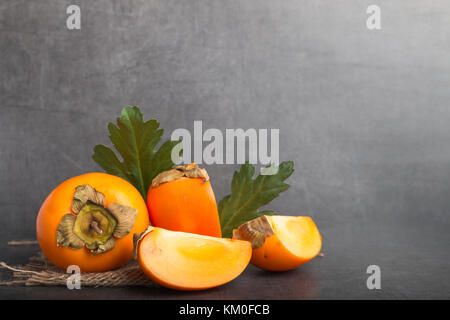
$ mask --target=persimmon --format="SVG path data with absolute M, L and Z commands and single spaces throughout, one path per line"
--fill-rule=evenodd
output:
M 148 192 L 147 201 L 148 209 L 152 225 L 174 231 L 178 231 L 218 237 L 222 237 L 217 206 L 214 194 L 209 179 L 209 177 L 205 169 L 201 169 L 195 164 L 191 164 L 178 167 L 161 173 L 154 178 Z
M 155 282 L 166 287 L 179 290 L 201 290 L 219 286 L 231 281 L 240 275 L 249 264 L 252 250 L 250 242 L 237 240 L 213 237 L 189 233 L 172 231 L 151 226 L 143 233 L 135 236 L 135 256 L 141 268 L 147 276 Z
M 87 173 L 67 180 L 54 189 L 48 196 L 42 205 L 37 218 L 36 229 L 38 242 L 46 258 L 59 268 L 65 269 L 70 265 L 78 265 L 83 272 L 98 272 L 114 269 L 129 261 L 133 255 L 133 234 L 143 232 L 149 224 L 149 218 L 145 202 L 138 190 L 124 179 L 104 173 Z
M 260 268 L 271 271 L 284 271 L 296 268 L 314 258 L 320 251 L 322 242 L 320 234 L 314 222 L 310 217 L 302 216 L 297 217 L 289 216 L 263 216 L 244 223 L 233 231 L 233 238 L 250 241 L 252 244 L 252 254 L 251 263 Z

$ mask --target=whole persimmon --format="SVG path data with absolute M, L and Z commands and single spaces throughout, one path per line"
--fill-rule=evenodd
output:
M 145 231 L 149 224 L 149 217 L 145 202 L 138 190 L 128 182 L 117 176 L 97 172 L 85 174 L 68 179 L 53 190 L 48 196 L 40 208 L 36 224 L 37 240 L 46 258 L 56 266 L 65 270 L 70 265 L 77 265 L 84 272 L 98 272 L 110 270 L 119 267 L 131 259 L 133 255 L 133 234 Z
M 173 169 L 162 172 L 154 178 L 148 192 L 147 198 L 147 202 L 151 223 L 153 226 L 170 230 L 197 234 L 216 237 L 222 237 L 218 210 L 215 198 L 206 170 L 200 168 L 194 163 L 191 164 L 178 166 Z

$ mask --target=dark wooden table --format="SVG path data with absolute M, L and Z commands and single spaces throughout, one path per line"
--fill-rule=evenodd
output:
M 321 229 L 324 244 L 323 249 L 324 257 L 319 257 L 294 271 L 279 273 L 266 272 L 249 265 L 242 275 L 230 283 L 214 289 L 197 292 L 179 292 L 157 286 L 153 288 L 83 288 L 79 290 L 69 290 L 64 287 L 0 287 L 0 299 L 433 299 L 450 299 L 450 234 L 447 226 L 436 223 L 430 225 L 416 224 L 406 225 L 393 222 L 380 224 L 360 222 L 349 225 L 339 225 Z M 11 240 L 11 235 L 4 231 L 1 235 L 0 251 L 2 260 L 10 264 L 22 264 L 27 262 L 29 256 L 35 255 L 39 249 L 38 245 L 24 246 L 7 246 L 7 239 Z M 369 276 L 366 272 L 367 266 L 375 264 L 381 267 L 381 290 L 369 290 L 366 285 L 366 281 Z M 11 273 L 7 271 L 0 271 L 0 279 L 10 279 Z

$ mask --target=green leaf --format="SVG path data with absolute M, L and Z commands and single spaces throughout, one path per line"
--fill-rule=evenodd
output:
M 94 153 L 92 157 L 107 173 L 118 176 L 128 181 L 136 187 L 145 199 L 149 188 L 154 177 L 160 173 L 173 167 L 173 163 L 171 157 L 172 148 L 181 141 L 167 141 L 161 145 L 159 149 L 155 151 L 156 146 L 160 141 L 164 130 L 159 128 L 159 122 L 153 119 L 144 122 L 142 114 L 138 107 L 134 106 L 128 106 L 122 110 L 121 116 L 117 120 L 117 125 L 109 122 L 108 127 L 110 135 L 110 139 L 118 153 L 122 157 L 122 162 L 113 150 L 103 145 L 96 145 L 94 148 Z
M 275 198 L 282 192 L 288 189 L 290 185 L 283 182 L 294 172 L 294 164 L 291 160 L 281 163 L 276 174 L 270 175 L 259 175 L 254 179 L 255 170 L 254 166 L 248 163 L 242 165 L 240 171 L 234 173 L 231 185 L 231 194 L 223 198 L 219 203 L 218 207 L 222 232 L 223 237 L 231 237 L 233 229 L 246 222 L 255 218 L 265 215 L 272 215 L 276 213 L 270 210 L 262 211 L 258 209 L 267 204 Z

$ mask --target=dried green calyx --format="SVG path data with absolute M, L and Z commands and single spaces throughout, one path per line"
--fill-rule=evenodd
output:
M 153 180 L 151 186 L 153 188 L 158 186 L 161 184 L 179 179 L 183 177 L 192 178 L 204 178 L 203 182 L 209 181 L 209 177 L 206 170 L 198 167 L 198 165 L 194 163 L 190 163 L 192 164 L 184 165 L 177 166 L 170 170 L 165 171 L 157 175 Z
M 139 245 L 139 243 L 146 235 L 154 230 L 154 227 L 152 226 L 148 226 L 146 230 L 144 232 L 140 233 L 135 233 L 133 236 L 133 255 L 134 259 L 137 259 L 137 252 Z
M 58 226 L 57 233 L 57 245 L 67 247 L 74 249 L 80 249 L 85 246 L 94 254 L 98 254 L 109 251 L 115 247 L 115 241 L 114 237 L 119 238 L 125 237 L 132 229 L 136 220 L 137 210 L 132 208 L 115 203 L 112 203 L 105 207 L 106 199 L 102 193 L 97 191 L 89 185 L 81 185 L 76 188 L 72 203 L 72 210 L 74 214 L 70 213 L 65 215 Z

